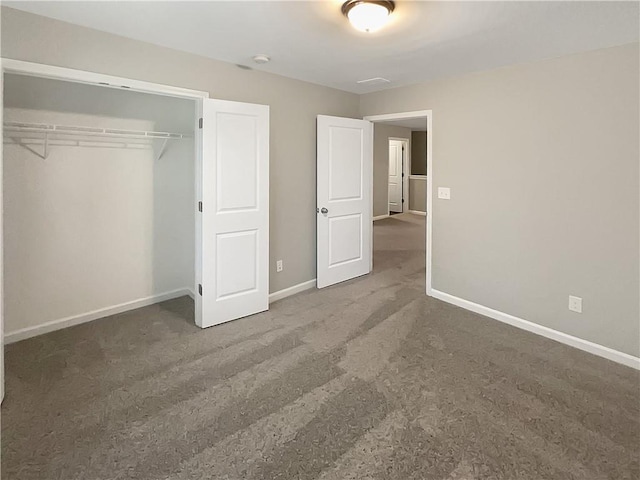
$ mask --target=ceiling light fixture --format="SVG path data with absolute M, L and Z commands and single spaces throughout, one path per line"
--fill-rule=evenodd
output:
M 358 30 L 370 33 L 382 28 L 387 21 L 389 16 L 395 7 L 395 3 L 390 0 L 348 0 L 343 4 L 341 9 L 343 14 L 347 17 L 352 25 Z

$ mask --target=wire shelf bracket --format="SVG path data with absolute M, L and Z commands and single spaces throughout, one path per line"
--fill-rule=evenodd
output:
M 16 144 L 43 159 L 47 159 L 52 146 L 75 146 L 105 148 L 152 148 L 156 140 L 161 140 L 159 152 L 155 157 L 156 161 L 160 160 L 166 151 L 170 140 L 193 138 L 192 134 L 151 131 L 144 131 L 77 126 L 16 122 L 3 122 L 4 139 L 5 143 Z M 42 146 L 42 154 L 35 147 Z

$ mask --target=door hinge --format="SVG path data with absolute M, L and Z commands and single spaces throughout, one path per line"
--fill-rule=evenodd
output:
M 405 177 L 405 173 L 403 171 L 402 175 L 403 179 Z
M 198 292 L 201 297 L 202 295 L 202 286 L 200 283 L 198 286 Z
M 202 129 L 203 127 L 203 118 L 199 118 L 199 129 Z
M 203 205 L 201 201 L 199 201 L 198 204 L 198 210 L 199 212 L 203 212 Z
M 402 200 L 402 203 L 406 202 L 405 201 L 404 197 Z

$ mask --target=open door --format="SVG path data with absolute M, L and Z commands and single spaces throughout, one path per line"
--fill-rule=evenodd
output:
M 389 140 L 389 175 L 388 186 L 389 212 L 399 213 L 403 213 L 403 145 L 402 141 L 394 140 Z
M 317 119 L 317 287 L 321 288 L 369 273 L 371 268 L 372 243 L 371 239 L 372 219 L 372 199 L 373 129 L 370 121 L 319 115 Z
M 200 199 L 196 233 L 196 275 L 198 283 L 196 295 L 196 324 L 203 328 L 268 310 L 269 276 L 269 106 L 205 99 L 203 103 L 200 128 L 201 156 L 197 171 L 198 184 L 196 190 Z

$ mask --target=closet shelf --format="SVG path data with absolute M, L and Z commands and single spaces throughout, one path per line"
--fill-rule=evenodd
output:
M 3 122 L 4 143 L 17 144 L 22 146 L 46 160 L 48 156 L 50 146 L 69 146 L 127 148 L 139 148 L 153 147 L 153 140 L 163 140 L 156 160 L 161 158 L 166 149 L 169 140 L 192 138 L 190 134 L 181 133 L 103 128 L 20 122 Z M 42 145 L 44 151 L 42 155 L 30 147 L 30 145 Z

